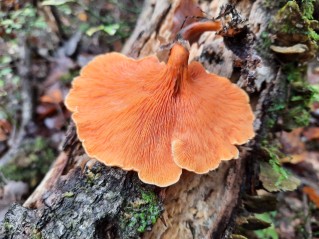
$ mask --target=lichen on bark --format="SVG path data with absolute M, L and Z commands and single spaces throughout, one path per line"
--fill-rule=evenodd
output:
M 12 207 L 7 214 L 0 232 L 8 238 L 22 239 L 35 237 L 44 238 L 76 238 L 80 239 L 91 238 L 117 238 L 119 235 L 117 228 L 126 228 L 127 234 L 120 233 L 121 238 L 137 238 L 139 234 L 159 216 L 161 209 L 161 202 L 157 200 L 155 195 L 150 194 L 151 186 L 144 185 L 140 182 L 135 174 L 128 175 L 127 178 L 123 177 L 127 172 L 118 169 L 106 167 L 100 163 L 96 163 L 91 167 L 85 167 L 83 173 L 80 166 L 68 173 L 68 180 L 61 180 L 54 189 L 45 194 L 43 200 L 44 206 L 39 209 L 26 208 L 17 204 Z M 146 219 L 151 221 L 138 221 L 130 231 L 128 224 L 132 222 L 132 217 L 126 220 L 119 220 L 119 215 L 125 215 L 122 213 L 127 213 L 127 209 L 134 202 L 142 202 L 139 209 Z M 107 223 L 112 226 L 105 228 L 100 226 Z M 131 201 L 124 201 L 128 194 Z

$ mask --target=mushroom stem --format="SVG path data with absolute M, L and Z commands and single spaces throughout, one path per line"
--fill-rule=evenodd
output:
M 184 42 L 179 41 L 175 43 L 172 48 L 170 54 L 167 65 L 168 64 L 170 66 L 180 67 L 187 66 L 188 64 L 189 52 L 187 44 Z
M 178 39 L 188 40 L 191 44 L 192 43 L 203 33 L 207 31 L 218 31 L 222 29 L 222 25 L 221 21 L 198 21 L 200 22 L 195 22 L 187 26 L 181 30 L 177 36 Z
M 190 49 L 189 43 L 191 43 L 196 39 L 203 33 L 207 31 L 216 31 L 221 30 L 222 26 L 221 21 L 209 21 L 205 20 L 207 21 L 202 21 L 193 23 L 182 29 L 177 36 L 176 41 L 171 50 L 167 65 L 172 73 L 173 72 L 174 95 L 177 95 L 181 88 L 185 82 L 189 78 L 188 69 L 189 47 Z
M 188 64 L 189 52 L 188 48 L 189 46 L 187 42 L 185 41 L 179 41 L 174 44 L 174 45 L 171 50 L 167 65 L 168 65 L 169 69 L 170 70 L 168 71 L 173 72 L 172 78 L 173 77 L 174 90 L 173 95 L 177 95 L 180 90 L 182 86 L 184 81 L 188 79 Z

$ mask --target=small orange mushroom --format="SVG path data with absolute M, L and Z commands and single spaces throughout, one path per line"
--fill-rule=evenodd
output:
M 254 116 L 249 104 L 249 98 L 245 92 L 226 78 L 206 72 L 203 66 L 198 62 L 193 62 L 188 65 L 189 53 L 186 40 L 178 40 L 172 47 L 167 64 L 161 62 L 154 56 L 150 56 L 137 60 L 130 58 L 118 53 L 109 53 L 97 57 L 81 70 L 80 76 L 74 79 L 72 88 L 65 101 L 67 108 L 74 113 L 72 117 L 76 124 L 78 136 L 82 142 L 87 154 L 109 166 L 118 166 L 125 170 L 135 170 L 143 182 L 164 187 L 176 183 L 179 179 L 183 169 L 199 173 L 205 173 L 218 167 L 221 161 L 238 157 L 238 151 L 235 145 L 239 145 L 245 143 L 254 136 L 253 125 Z M 189 28 L 181 35 L 186 35 L 194 29 Z M 215 23 L 215 28 L 220 28 L 220 24 Z M 210 24 L 209 30 L 213 29 Z

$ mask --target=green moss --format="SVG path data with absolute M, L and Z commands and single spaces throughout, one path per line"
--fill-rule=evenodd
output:
M 266 49 L 269 49 L 270 45 L 271 47 L 272 41 L 270 35 L 268 32 L 262 32 L 261 37 L 263 43 L 263 47 Z
M 100 169 L 98 165 L 95 165 L 95 167 L 94 172 L 89 169 L 87 169 L 86 174 L 86 179 L 87 183 L 93 185 L 96 181 L 101 175 L 99 171 Z
M 315 57 L 319 46 L 318 47 L 319 34 L 314 30 L 318 30 L 319 22 L 313 18 L 315 0 L 303 0 L 298 2 L 294 0 L 288 1 L 271 1 L 265 0 L 263 6 L 272 10 L 278 9 L 265 31 L 261 35 L 259 44 L 257 44 L 257 49 L 263 57 L 272 59 L 272 56 L 269 52 L 269 48 L 271 44 L 279 46 L 292 46 L 296 44 L 303 44 L 307 46 L 308 50 L 301 54 L 294 55 L 291 57 L 284 55 L 285 60 L 295 61 L 296 57 L 301 61 L 306 61 Z
M 132 231 L 136 231 L 140 233 L 144 232 L 148 229 L 150 229 L 152 225 L 156 222 L 160 215 L 162 211 L 161 203 L 156 195 L 151 191 L 142 190 L 140 193 L 140 196 L 133 201 L 132 202 L 128 202 L 126 206 L 120 216 L 121 226 L 122 229 L 127 232 L 126 235 L 131 235 Z
M 8 231 L 9 231 L 14 228 L 14 226 L 8 222 L 6 220 L 3 224 L 5 230 Z
M 295 128 L 307 126 L 310 121 L 310 105 L 318 96 L 318 92 L 314 87 L 310 86 L 305 77 L 306 73 L 306 66 L 298 66 L 298 63 L 288 63 L 282 67 L 282 76 L 280 80 L 276 94 L 272 96 L 265 118 L 266 125 L 268 129 L 277 128 L 283 130 L 290 131 Z
M 257 238 L 262 239 L 266 239 L 264 238 L 271 239 L 278 239 L 279 237 L 279 236 L 274 225 L 275 220 L 276 212 L 271 212 L 267 213 L 259 214 L 254 215 L 259 219 L 268 222 L 272 224 L 271 227 L 267 228 L 268 229 L 259 230 L 255 231 Z
M 318 21 L 313 20 L 314 4 L 315 0 L 302 0 L 298 5 L 297 1 L 293 0 L 287 2 L 282 8 L 278 10 L 273 19 L 270 23 L 267 30 L 268 31 L 275 36 L 274 44 L 280 46 L 291 46 L 297 44 L 303 44 L 309 47 L 307 51 L 301 54 L 291 57 L 291 61 L 295 61 L 297 56 L 299 59 L 299 61 L 306 61 L 315 57 L 318 49 L 318 41 L 319 37 L 313 28 L 314 26 L 318 25 Z M 287 55 L 284 55 L 285 59 L 288 59 Z
M 74 196 L 74 193 L 72 192 L 65 192 L 63 195 L 63 197 L 70 198 Z
M 42 239 L 43 238 L 41 232 L 37 231 L 39 230 L 34 229 L 31 236 L 31 239 Z
M 48 170 L 55 157 L 53 150 L 48 145 L 47 141 L 40 137 L 38 137 L 33 140 L 26 141 L 22 146 L 19 151 L 16 157 L 9 163 L 2 167 L 0 167 L 0 171 L 6 178 L 11 180 L 27 182 L 33 189 L 39 182 Z
M 282 130 L 290 131 L 295 128 L 307 126 L 310 121 L 310 109 L 309 107 L 312 102 L 317 96 L 316 91 L 310 86 L 305 78 L 306 70 L 305 66 L 300 66 L 296 63 L 288 63 L 283 66 L 282 75 L 277 87 L 276 92 L 270 97 L 271 99 L 268 103 L 268 109 L 264 119 L 265 124 L 263 130 L 267 133 L 262 134 L 261 147 L 260 147 L 265 156 L 263 160 L 269 163 L 274 172 L 278 175 L 278 179 L 274 184 L 280 188 L 280 184 L 289 176 L 284 168 L 280 164 L 280 159 L 288 156 L 281 152 L 280 142 L 277 142 L 274 134 L 268 132 L 274 132 Z
M 310 86 L 305 78 L 306 68 L 296 63 L 288 63 L 283 65 L 281 75 L 276 87 L 273 91 L 269 101 L 267 103 L 268 108 L 264 120 L 264 126 L 262 127 L 261 140 L 260 148 L 262 151 L 264 156 L 261 160 L 267 163 L 272 170 L 274 175 L 273 180 L 273 186 L 279 190 L 283 189 L 287 184 L 291 177 L 281 165 L 280 162 L 281 158 L 288 157 L 281 150 L 282 147 L 279 141 L 276 140 L 275 132 L 284 130 L 289 131 L 295 128 L 307 126 L 310 120 L 310 104 L 316 97 L 316 91 Z M 271 173 L 271 169 L 267 174 Z M 269 184 L 272 182 L 266 182 Z M 264 178 L 269 178 L 268 176 Z
M 280 165 L 280 159 L 284 157 L 286 157 L 286 155 L 282 153 L 280 148 L 280 144 L 278 142 L 277 144 L 273 142 L 271 143 L 267 141 L 264 141 L 262 147 L 262 148 L 267 155 L 269 164 L 270 164 L 272 168 L 279 176 L 275 183 L 276 186 L 279 186 L 283 180 L 284 180 L 288 178 L 288 174 L 286 170 Z
M 277 97 L 271 102 L 270 106 L 267 111 L 267 115 L 265 116 L 265 120 L 267 127 L 267 128 L 271 129 L 275 127 L 276 125 L 281 112 L 285 109 L 286 105 L 286 102 L 284 97 Z
M 302 14 L 305 18 L 310 20 L 313 19 L 314 7 L 315 1 L 317 0 L 302 0 Z
M 315 41 L 319 41 L 319 34 L 316 33 L 313 29 L 309 29 L 309 37 Z
M 265 188 L 270 191 L 293 190 L 297 187 L 299 182 L 282 167 L 280 163 L 281 159 L 288 157 L 281 150 L 282 147 L 280 143 L 276 138 L 275 132 L 283 130 L 289 131 L 295 128 L 307 126 L 310 121 L 310 104 L 316 97 L 316 91 L 310 86 L 305 78 L 306 70 L 305 66 L 301 66 L 296 63 L 288 63 L 282 66 L 282 73 L 276 89 L 268 102 L 268 109 L 264 119 L 265 124 L 263 128 L 264 134 L 260 134 L 262 138 L 260 147 L 264 156 L 261 160 L 261 169 L 260 178 Z
M 283 128 L 287 130 L 291 130 L 294 128 L 307 126 L 310 121 L 310 105 L 316 97 L 316 92 L 313 87 L 310 86 L 305 77 L 306 73 L 306 66 L 299 66 L 293 63 L 289 63 L 291 64 L 286 64 L 283 68 L 283 73 L 286 77 L 289 89 L 289 96 L 288 96 L 286 109 L 282 112 L 282 116 L 285 127 Z
M 309 111 L 305 109 L 302 107 L 295 107 L 289 112 L 288 117 L 290 116 L 292 118 L 290 118 L 292 122 L 288 125 L 292 128 L 301 127 L 309 125 L 310 121 L 310 115 Z
M 43 15 L 39 14 L 39 13 L 35 7 L 28 3 L 23 6 L 23 8 L 19 9 L 13 11 L 5 12 L 0 11 L 0 30 L 4 30 L 3 37 L 10 39 L 12 38 L 11 34 L 16 34 L 22 31 L 28 34 L 32 32 L 41 31 L 48 29 L 46 22 Z
M 258 51 L 259 55 L 266 59 L 270 59 L 272 58 L 272 54 L 269 49 L 270 49 L 270 47 L 273 43 L 273 41 L 271 37 L 271 33 L 269 31 L 265 31 L 263 32 L 262 32 L 258 41 L 256 45 L 256 50 Z

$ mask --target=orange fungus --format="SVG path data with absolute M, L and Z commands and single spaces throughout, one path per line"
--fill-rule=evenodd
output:
M 245 92 L 226 78 L 206 72 L 202 65 L 198 62 L 193 62 L 188 65 L 189 52 L 182 42 L 176 42 L 171 50 L 167 64 L 160 62 L 154 55 L 139 60 L 135 60 L 118 53 L 109 53 L 97 57 L 81 70 L 80 76 L 74 79 L 72 88 L 66 99 L 66 107 L 73 112 L 73 119 L 76 124 L 78 136 L 81 141 L 88 155 L 110 166 L 117 166 L 127 170 L 135 170 L 143 182 L 165 187 L 175 183 L 179 180 L 183 168 L 198 173 L 205 173 L 218 167 L 221 161 L 238 157 L 238 150 L 235 145 L 244 144 L 254 136 L 253 125 L 254 116 L 249 103 L 249 98 Z

